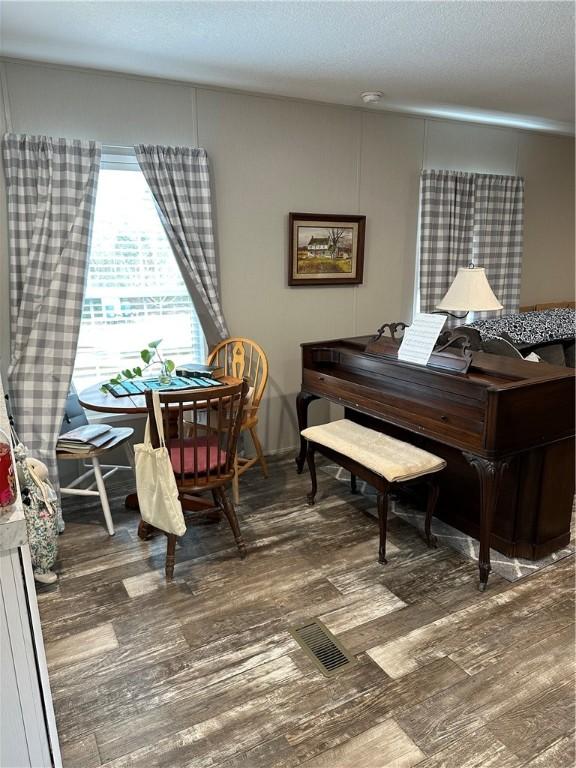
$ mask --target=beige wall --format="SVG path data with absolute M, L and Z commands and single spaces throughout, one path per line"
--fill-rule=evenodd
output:
M 518 173 L 525 177 L 525 218 L 524 253 L 521 297 L 522 303 L 529 304 L 566 299 L 574 300 L 575 272 L 574 245 L 574 207 L 575 203 L 574 170 L 574 141 L 551 136 L 527 133 L 519 135 L 518 158 Z
M 108 145 L 131 145 L 136 142 L 196 144 L 207 148 L 213 168 L 223 304 L 231 333 L 256 338 L 270 354 L 271 380 L 263 410 L 262 437 L 269 451 L 296 443 L 294 400 L 300 377 L 299 345 L 302 341 L 369 333 L 385 320 L 410 319 L 415 263 L 419 173 L 422 167 L 523 174 L 526 178 L 526 237 L 522 302 L 571 299 L 574 289 L 573 140 L 514 130 L 257 96 L 133 77 L 14 62 L 0 64 L 5 102 L 0 117 L 13 132 L 96 139 Z M 288 288 L 286 281 L 288 211 L 362 213 L 367 215 L 365 281 L 358 287 Z M 2 344 L 3 368 L 8 350 L 5 222 L 0 218 L 3 234 L 0 257 Z M 316 418 L 323 418 L 327 406 L 316 403 Z

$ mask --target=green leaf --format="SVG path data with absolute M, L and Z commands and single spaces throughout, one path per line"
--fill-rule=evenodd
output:
M 165 359 L 165 368 L 167 372 L 171 373 L 175 369 L 175 365 L 173 361 L 169 359 Z
M 162 340 L 163 339 L 158 339 L 160 340 L 153 341 L 148 344 L 148 347 L 152 349 L 156 349 L 160 344 Z
M 129 369 L 124 369 L 122 372 L 122 373 L 127 379 L 131 379 L 134 378 L 132 371 Z
M 133 372 L 135 376 L 137 376 L 141 377 L 142 375 L 142 369 L 140 366 L 136 366 L 133 368 Z
M 148 364 L 151 360 L 153 357 L 153 353 L 148 349 L 143 349 L 140 353 L 140 355 L 143 361 Z
M 120 374 L 119 374 L 118 375 L 110 379 L 110 383 L 113 384 L 118 384 L 120 383 L 122 379 L 122 375 Z

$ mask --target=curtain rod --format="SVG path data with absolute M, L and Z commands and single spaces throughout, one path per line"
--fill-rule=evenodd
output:
M 120 150 L 134 152 L 134 146 L 112 145 L 103 143 L 102 145 L 102 149 L 105 150 Z

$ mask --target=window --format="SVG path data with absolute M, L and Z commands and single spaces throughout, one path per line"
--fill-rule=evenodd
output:
M 161 354 L 178 362 L 203 362 L 206 354 L 206 345 L 202 329 L 157 212 L 151 192 L 134 158 L 127 157 L 123 162 L 104 162 L 100 171 L 89 261 L 89 267 L 74 374 L 74 383 L 78 390 L 107 379 L 122 369 L 140 364 L 140 350 L 153 340 L 162 338 Z

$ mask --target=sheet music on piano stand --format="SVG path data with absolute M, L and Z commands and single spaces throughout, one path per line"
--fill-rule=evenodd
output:
M 447 319 L 445 315 L 437 314 L 422 313 L 415 315 L 412 325 L 406 328 L 398 352 L 398 359 L 406 362 L 410 362 L 422 365 L 427 365 L 441 331 Z

